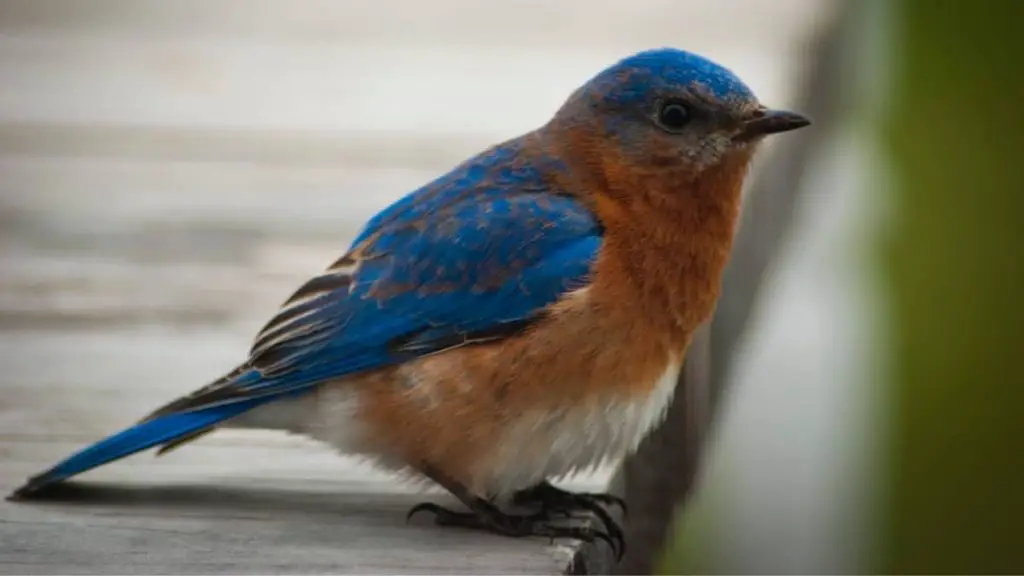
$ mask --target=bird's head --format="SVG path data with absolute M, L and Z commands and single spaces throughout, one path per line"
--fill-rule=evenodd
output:
M 792 112 L 770 109 L 761 104 L 749 88 L 729 70 L 701 56 L 681 50 L 665 48 L 635 54 L 604 70 L 576 91 L 556 114 L 550 127 L 554 136 L 562 140 L 558 145 L 590 166 L 605 171 L 626 168 L 634 172 L 656 174 L 667 169 L 694 179 L 708 169 L 727 163 L 745 167 L 756 145 L 766 136 L 800 128 L 811 123 L 805 117 Z

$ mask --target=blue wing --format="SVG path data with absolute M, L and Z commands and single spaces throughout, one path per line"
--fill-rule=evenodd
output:
M 241 397 L 292 392 L 348 374 L 378 368 L 482 338 L 496 338 L 529 322 L 563 294 L 585 282 L 601 240 L 597 225 L 589 213 L 571 198 L 544 194 L 521 194 L 510 197 L 470 198 L 425 217 L 395 223 L 370 234 L 326 274 L 309 282 L 262 331 L 252 351 L 251 365 L 262 377 L 237 389 Z
M 13 495 L 18 498 L 100 465 L 154 446 L 173 447 L 199 436 L 223 422 L 257 406 L 288 395 L 301 394 L 326 381 L 382 367 L 468 343 L 505 337 L 537 319 L 551 303 L 568 291 L 585 284 L 601 242 L 601 230 L 591 213 L 573 198 L 551 193 L 531 175 L 505 170 L 476 172 L 472 163 L 401 200 L 372 220 L 343 258 L 295 292 L 257 336 L 248 361 L 223 378 L 161 408 L 142 421 L 79 452 L 32 479 Z

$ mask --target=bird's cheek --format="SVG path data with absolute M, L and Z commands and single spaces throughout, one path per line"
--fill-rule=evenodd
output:
M 686 147 L 676 140 L 660 137 L 647 139 L 643 148 L 643 155 L 648 165 L 661 168 L 668 167 L 677 167 L 683 164 L 686 160 L 688 156 Z
M 661 169 L 664 168 L 675 168 L 683 165 L 685 161 L 684 156 L 678 153 L 669 153 L 665 151 L 659 151 L 651 154 L 648 158 L 647 163 L 653 168 Z
M 691 149 L 691 160 L 695 168 L 706 168 L 718 164 L 727 156 L 735 150 L 735 143 L 725 135 L 714 134 L 705 138 L 698 144 Z

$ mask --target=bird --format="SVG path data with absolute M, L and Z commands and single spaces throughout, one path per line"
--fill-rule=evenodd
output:
M 558 479 L 628 456 L 665 416 L 694 331 L 714 313 L 740 212 L 743 186 L 756 150 L 766 137 L 808 126 L 812 121 L 797 112 L 766 107 L 733 71 L 697 53 L 667 46 L 629 54 L 588 78 L 538 127 L 487 148 L 370 217 L 342 256 L 294 290 L 256 334 L 246 359 L 224 375 L 31 477 L 8 498 L 26 501 L 83 472 L 153 447 L 162 455 L 220 428 L 270 429 L 305 436 L 347 454 L 366 457 L 384 469 L 433 482 L 457 498 L 465 511 L 423 502 L 409 512 L 432 512 L 436 524 L 482 530 L 513 537 L 536 536 L 607 540 L 620 556 L 625 544 L 621 529 L 602 508 L 621 502 L 611 494 L 571 492 L 554 486 Z M 605 529 L 564 524 L 556 513 L 597 513 Z

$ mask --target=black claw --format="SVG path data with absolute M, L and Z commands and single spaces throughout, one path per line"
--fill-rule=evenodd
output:
M 611 549 L 616 558 L 616 561 L 620 561 L 624 555 L 625 551 L 625 539 L 620 528 L 613 522 L 610 526 L 613 528 L 606 531 L 601 531 L 595 530 L 593 535 L 605 541 Z
M 595 531 L 594 535 L 598 538 L 602 539 L 610 548 L 615 556 L 617 562 L 622 560 L 624 553 L 624 541 L 620 540 L 619 546 L 616 546 L 616 544 L 611 536 L 605 532 Z
M 612 548 L 620 558 L 624 554 L 625 544 L 625 537 L 623 531 L 619 525 L 603 507 L 598 503 L 591 500 L 583 499 L 576 502 L 577 506 L 582 509 L 587 510 L 594 514 L 605 526 L 607 537 L 617 540 L 617 546 L 613 545 Z
M 442 513 L 450 511 L 436 504 L 429 502 L 423 502 L 413 506 L 407 513 L 406 518 L 407 523 L 411 520 L 414 515 L 420 512 L 431 512 L 438 516 Z
M 580 495 L 604 504 L 606 506 L 614 506 L 619 508 L 624 517 L 628 517 L 628 510 L 626 502 L 623 498 L 611 494 L 603 493 L 589 493 Z

